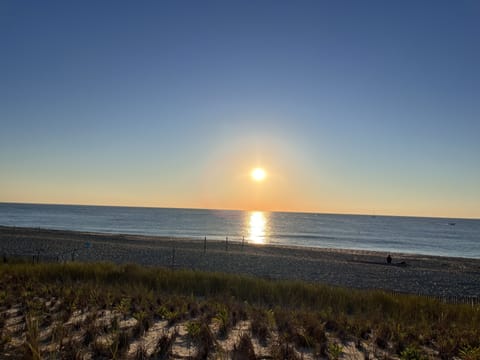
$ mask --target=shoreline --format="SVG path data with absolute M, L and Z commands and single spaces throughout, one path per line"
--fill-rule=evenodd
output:
M 110 237 L 114 237 L 119 239 L 141 241 L 169 242 L 170 241 L 177 242 L 177 241 L 197 243 L 204 242 L 204 236 L 173 236 L 133 233 L 90 231 L 61 229 L 38 227 L 28 227 L 4 225 L 0 225 L 0 232 L 7 231 L 36 231 L 48 233 L 69 234 L 76 235 L 81 234 L 87 236 Z M 366 255 L 377 255 L 382 254 L 385 258 L 389 253 L 395 257 L 417 257 L 442 258 L 451 260 L 480 261 L 480 258 L 472 257 L 443 255 L 439 254 L 420 253 L 412 251 L 408 252 L 396 250 L 385 251 L 372 249 L 358 248 L 327 247 L 315 246 L 309 246 L 294 244 L 286 244 L 278 242 L 256 243 L 245 240 L 244 242 L 245 246 L 252 246 L 294 249 L 313 251 L 317 251 L 355 253 L 363 253 Z M 242 244 L 241 236 L 227 236 L 229 244 Z M 225 240 L 221 239 L 216 236 L 210 239 L 207 235 L 207 241 L 209 244 L 216 243 L 225 244 Z
M 36 254 L 43 258 L 53 260 L 70 260 L 73 251 L 75 260 L 88 262 L 103 261 L 118 263 L 136 263 L 141 265 L 171 267 L 252 275 L 272 279 L 300 280 L 352 288 L 373 289 L 441 297 L 480 297 L 480 259 L 437 256 L 405 253 L 391 253 L 393 257 L 393 265 L 386 264 L 387 253 L 367 250 L 353 250 L 330 248 L 309 248 L 297 246 L 246 243 L 242 248 L 242 242 L 230 241 L 207 240 L 205 252 L 204 241 L 190 238 L 174 238 L 157 236 L 81 232 L 66 230 L 57 230 L 0 226 L 0 251 L 8 256 L 15 255 L 31 256 Z M 86 241 L 91 244 L 90 248 L 85 247 Z

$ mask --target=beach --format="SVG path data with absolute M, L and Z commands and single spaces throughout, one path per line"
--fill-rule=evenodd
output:
M 92 233 L 42 229 L 2 227 L 0 229 L 0 250 L 7 262 L 9 257 L 22 255 L 30 259 L 37 255 L 41 260 L 54 261 L 72 261 L 72 255 L 74 261 L 91 262 L 137 263 L 142 265 L 168 267 L 175 269 L 186 268 L 190 269 L 251 275 L 271 279 L 291 279 L 352 288 L 369 289 L 381 289 L 394 292 L 427 295 L 450 299 L 459 298 L 480 297 L 480 260 L 461 258 L 392 253 L 392 265 L 386 262 L 387 253 L 370 251 L 348 250 L 277 246 L 242 243 L 238 241 L 218 241 L 197 239 L 115 234 Z

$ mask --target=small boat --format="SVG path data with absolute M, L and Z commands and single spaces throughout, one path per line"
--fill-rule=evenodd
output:
M 455 222 L 451 222 L 449 223 L 448 224 L 448 225 L 453 226 L 457 225 L 456 224 Z

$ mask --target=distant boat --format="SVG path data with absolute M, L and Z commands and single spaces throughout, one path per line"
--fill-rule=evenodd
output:
M 457 225 L 456 224 L 455 222 L 451 222 L 449 223 L 448 224 L 448 225 L 453 226 Z

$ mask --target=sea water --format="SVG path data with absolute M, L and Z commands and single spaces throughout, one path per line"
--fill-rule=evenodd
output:
M 9 226 L 82 231 L 92 232 L 155 235 L 171 237 L 185 237 L 202 239 L 223 240 L 228 237 L 230 241 L 245 241 L 250 243 L 263 244 L 291 245 L 305 247 L 354 249 L 474 258 L 480 258 L 480 220 L 412 217 L 299 213 L 190 209 L 154 208 L 99 206 L 51 205 L 0 203 L 0 225 Z

